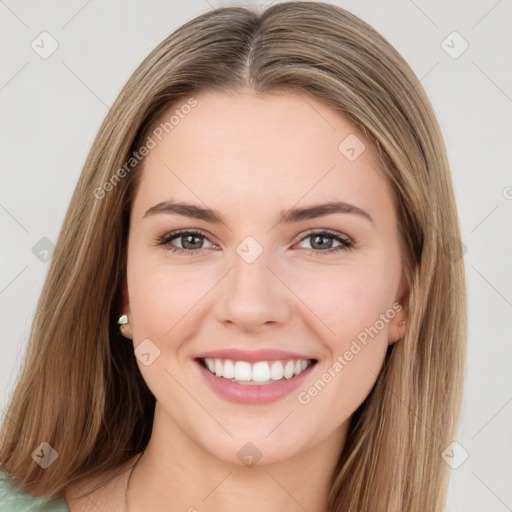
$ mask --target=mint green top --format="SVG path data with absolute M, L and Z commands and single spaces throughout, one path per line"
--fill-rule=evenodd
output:
M 25 492 L 14 486 L 9 475 L 0 470 L 0 512 L 70 512 L 64 499 L 53 499 L 41 497 L 35 497 L 30 494 Z

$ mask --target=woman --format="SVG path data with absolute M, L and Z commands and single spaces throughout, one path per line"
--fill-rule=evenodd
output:
M 261 510 L 356 511 L 443 511 L 449 468 L 441 456 L 456 433 L 464 372 L 466 329 L 465 284 L 459 225 L 445 148 L 432 108 L 415 75 L 394 48 L 366 23 L 339 7 L 313 2 L 275 4 L 260 14 L 244 8 L 221 8 L 207 13 L 183 25 L 151 52 L 129 80 L 101 126 L 72 197 L 35 316 L 25 365 L 9 404 L 1 433 L 0 466 L 4 473 L 1 492 L 12 510 L 42 503 L 59 510 Z

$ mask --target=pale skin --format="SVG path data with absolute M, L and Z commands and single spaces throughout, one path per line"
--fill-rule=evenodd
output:
M 148 338 L 161 352 L 148 367 L 137 360 L 141 373 L 157 400 L 153 430 L 146 452 L 131 475 L 129 511 L 214 511 L 327 512 L 328 481 L 343 447 L 350 417 L 369 394 L 382 367 L 387 347 L 405 334 L 409 286 L 402 268 L 395 206 L 374 147 L 356 127 L 320 101 L 291 92 L 262 95 L 246 90 L 236 94 L 205 92 L 195 96 L 198 105 L 148 153 L 131 213 L 128 247 L 128 268 L 123 310 L 129 318 L 123 334 L 135 347 Z M 299 403 L 296 391 L 269 405 L 236 405 L 216 395 L 198 375 L 196 355 L 207 350 L 236 347 L 246 349 L 269 348 L 309 354 L 318 361 L 301 392 L 313 385 L 350 347 L 359 334 L 392 309 L 395 314 L 344 367 L 307 405 Z M 123 511 L 127 472 L 77 504 L 66 497 L 71 512 L 93 509 L 91 502 L 102 509 Z M 357 213 L 333 213 L 292 223 L 278 223 L 282 211 L 340 200 L 365 211 L 373 219 Z M 170 199 L 216 210 L 224 219 L 225 224 L 165 213 L 144 216 L 148 208 Z M 351 162 L 337 147 L 351 133 L 367 146 L 358 158 Z M 256 260 L 248 264 L 235 250 L 250 235 L 264 250 Z M 256 466 L 246 467 L 236 455 L 247 442 L 253 443 L 262 455 Z M 200 231 L 202 235 L 177 236 L 165 246 L 157 244 L 157 239 L 182 228 Z M 324 253 L 343 244 L 328 235 L 314 236 L 326 228 L 353 242 L 353 248 Z M 183 255 L 171 252 L 167 247 L 199 249 Z M 80 488 L 87 489 L 91 482 L 83 481 Z

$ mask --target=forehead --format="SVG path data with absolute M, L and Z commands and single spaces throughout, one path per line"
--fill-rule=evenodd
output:
M 390 207 L 391 195 L 375 147 L 354 124 L 322 102 L 307 95 L 287 92 L 260 95 L 248 90 L 236 93 L 204 92 L 191 98 L 185 97 L 163 114 L 150 133 L 154 146 L 145 159 L 135 206 L 160 201 L 171 195 L 197 203 L 198 198 L 209 204 L 226 202 L 249 206 L 249 202 L 261 207 L 277 202 L 282 206 L 294 204 L 302 198 L 314 200 L 344 199 L 343 195 L 354 197 L 371 194 L 376 201 L 379 195 Z

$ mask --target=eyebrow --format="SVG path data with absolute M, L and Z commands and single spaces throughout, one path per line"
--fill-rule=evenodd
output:
M 283 210 L 280 213 L 279 223 L 282 224 L 296 223 L 301 221 L 320 217 L 331 214 L 340 213 L 354 214 L 359 215 L 373 223 L 373 218 L 365 211 L 356 206 L 345 202 L 336 201 L 306 207 Z M 178 202 L 171 198 L 171 199 L 158 203 L 147 210 L 143 218 L 162 213 L 178 215 L 192 218 L 215 224 L 224 224 L 225 222 L 222 216 L 218 211 L 197 205 L 182 202 Z

